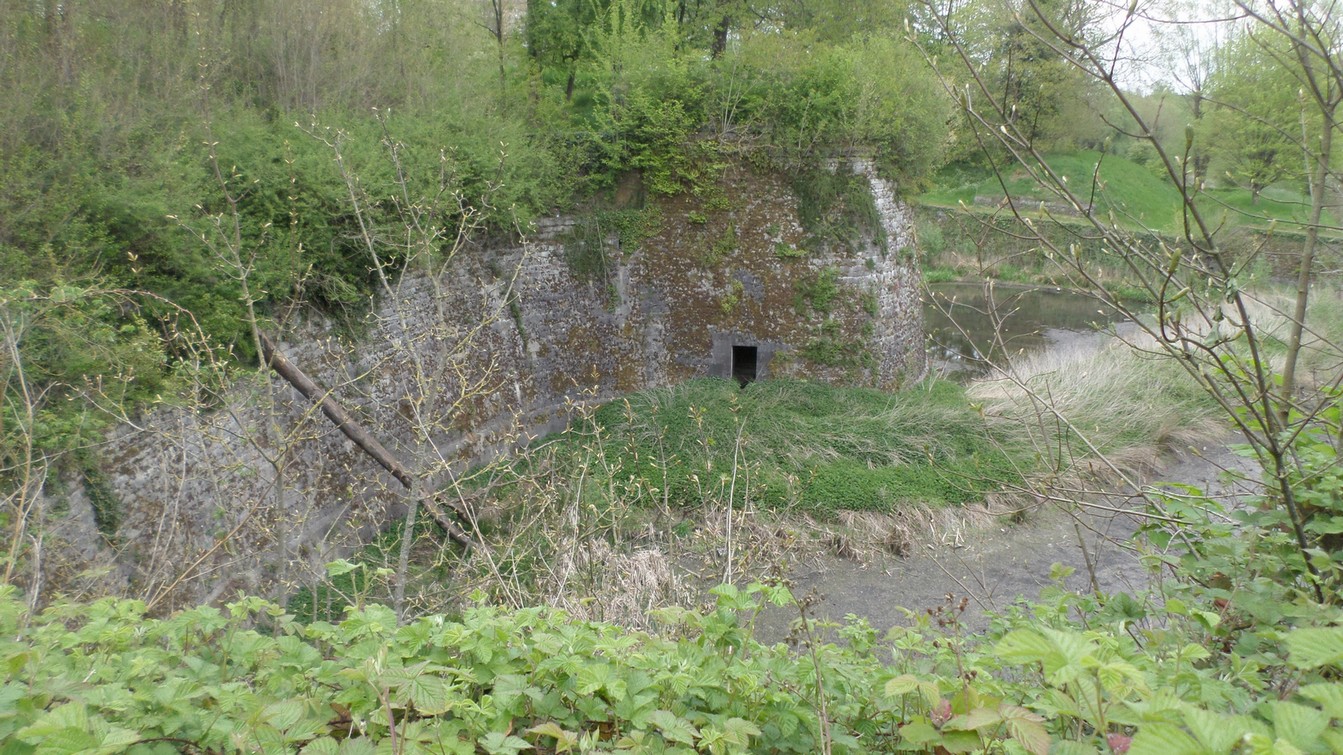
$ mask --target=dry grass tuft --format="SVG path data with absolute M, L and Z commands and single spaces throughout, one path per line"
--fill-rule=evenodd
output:
M 567 553 L 548 590 L 550 604 L 564 609 L 578 619 L 609 622 L 632 628 L 646 630 L 652 629 L 648 613 L 654 609 L 674 605 L 689 605 L 693 592 L 665 552 L 656 548 L 639 548 L 626 553 L 617 551 L 603 540 L 591 540 Z
M 1181 368 L 1164 357 L 1145 353 L 1118 340 L 1098 343 L 1081 343 L 1020 359 L 972 385 L 966 393 L 972 400 L 982 402 L 984 412 L 1011 436 L 1046 461 L 1045 476 L 1101 477 L 1149 472 L 1157 468 L 1163 455 L 1173 450 L 1214 441 L 1226 434 L 1225 425 L 1215 404 Z
M 987 505 L 933 508 L 915 505 L 891 514 L 869 512 L 843 511 L 838 514 L 838 527 L 825 529 L 825 541 L 834 555 L 866 563 L 884 555 L 907 556 L 924 547 L 963 545 L 967 533 L 992 523 L 996 517 Z

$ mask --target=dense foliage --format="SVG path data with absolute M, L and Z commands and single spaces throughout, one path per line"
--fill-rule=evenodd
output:
M 298 624 L 280 608 L 257 598 L 150 619 L 137 601 L 107 600 L 88 605 L 57 603 L 42 614 L 30 614 L 10 588 L 0 593 L 0 653 L 10 677 L 0 689 L 0 735 L 5 753 L 301 752 L 306 753 L 425 752 L 892 752 L 1127 753 L 1342 752 L 1343 696 L 1343 627 L 1329 625 L 1339 614 L 1300 610 L 1262 618 L 1249 598 L 1270 596 L 1293 605 L 1291 586 L 1274 582 L 1219 598 L 1217 588 L 1166 595 L 1164 605 L 1052 591 L 1039 603 L 998 619 L 986 636 L 967 634 L 958 619 L 965 605 L 947 604 L 881 641 L 862 621 L 837 628 L 844 645 L 830 644 L 783 587 L 717 588 L 717 607 L 708 612 L 662 611 L 662 637 L 573 620 L 554 610 L 471 608 L 458 621 L 435 615 L 400 626 L 390 609 L 374 605 L 351 609 L 340 623 Z M 794 631 L 801 651 L 754 642 L 750 626 L 767 603 L 800 616 Z
M 1222 507 L 1191 488 L 1156 496 L 1148 539 L 1155 582 L 1152 595 L 1074 595 L 1057 588 L 971 634 L 953 601 L 878 639 L 868 626 L 819 627 L 781 586 L 718 587 L 715 608 L 656 612 L 657 635 L 575 620 L 554 609 L 471 607 L 455 618 L 367 604 L 367 580 L 328 581 L 322 604 L 353 603 L 342 621 L 301 622 L 260 598 L 159 616 L 137 600 L 81 601 L 0 586 L 0 753 L 171 752 L 841 751 L 1135 753 L 1343 752 L 1343 625 L 1338 554 L 1343 515 L 1337 351 L 1319 347 L 1325 378 L 1296 383 L 1271 360 L 1297 360 L 1322 217 L 1342 69 L 1325 40 L 1337 36 L 1329 6 L 1295 2 L 1289 25 L 1235 38 L 1188 104 L 1193 128 L 1110 132 L 1116 98 L 1131 117 L 1160 100 L 1123 97 L 1110 70 L 1083 72 L 1104 44 L 1092 3 L 1062 2 L 930 4 L 636 0 L 530 1 L 525 26 L 508 28 L 501 0 L 485 16 L 429 0 L 0 1 L 0 484 L 8 582 L 42 544 L 57 469 L 83 471 L 87 489 L 98 490 L 89 459 L 106 426 L 189 385 L 203 406 L 228 385 L 227 370 L 255 359 L 258 334 L 312 304 L 335 316 L 368 305 L 376 272 L 395 271 L 410 196 L 436 196 L 426 239 L 458 227 L 480 236 L 525 234 L 532 219 L 557 210 L 605 205 L 622 182 L 719 207 L 711 181 L 728 156 L 794 174 L 812 190 L 819 158 L 873 152 L 884 171 L 917 188 L 949 154 L 971 164 L 945 198 L 973 201 L 983 189 L 1060 203 L 1097 232 L 1085 240 L 1143 284 L 1164 343 L 1250 440 L 1273 495 L 1240 508 Z M 1020 470 L 958 390 L 939 383 L 901 395 L 827 392 L 815 386 L 694 383 L 610 406 L 550 451 L 577 460 L 578 478 L 527 488 L 503 476 L 488 483 L 528 499 L 512 511 L 517 538 L 557 521 L 559 535 L 491 562 L 497 588 L 519 603 L 548 568 L 610 568 L 590 545 L 616 539 L 615 502 L 726 509 L 726 574 L 732 575 L 732 514 L 748 503 L 812 512 L 970 501 Z M 1283 211 L 1307 236 L 1296 315 L 1277 331 L 1251 322 L 1238 264 L 1224 264 L 1209 204 L 1244 210 L 1205 189 L 1243 184 L 1254 207 L 1276 181 L 1307 179 L 1312 218 Z M 1142 401 L 1083 391 L 1096 429 L 1067 424 L 1061 391 L 1047 407 L 1024 379 L 1031 419 L 1052 425 L 1038 460 L 1072 455 L 1078 438 L 1112 436 L 1118 448 L 1153 429 L 1113 416 Z M 750 633 L 764 601 L 797 614 L 796 648 L 760 646 Z M 838 240 L 860 206 L 832 214 L 800 191 L 808 232 Z M 1072 257 L 1083 281 L 1105 292 L 1077 245 L 1030 234 L 1051 260 Z M 635 234 L 650 219 L 625 206 L 593 217 Z M 935 82 L 924 59 L 961 60 L 967 70 Z M 798 296 L 821 312 L 834 271 Z M 394 576 L 404 590 L 413 538 L 405 537 Z M 1180 230 L 1194 255 L 1147 231 Z M 373 567 L 336 562 L 332 578 Z M 968 120 L 947 118 L 953 96 Z M 1106 162 L 1117 148 L 1137 163 Z
M 542 214 L 603 201 L 596 195 L 633 173 L 652 194 L 704 193 L 728 152 L 796 172 L 842 150 L 875 151 L 886 168 L 916 182 L 940 160 L 946 101 L 894 23 L 875 28 L 816 0 L 755 20 L 743 3 L 601 2 L 531 3 L 525 19 L 514 18 L 496 1 L 487 17 L 466 3 L 256 0 L 183 4 L 80 0 L 62 3 L 4 3 L 0 25 L 0 135 L 0 319 L 5 329 L 4 392 L 3 468 L 14 467 L 36 434 L 40 451 L 63 460 L 112 417 L 171 395 L 177 366 L 255 360 L 256 330 L 282 325 L 310 305 L 338 318 L 361 313 L 374 293 L 373 262 L 358 240 L 363 220 L 382 238 L 397 239 L 398 193 L 388 153 L 394 144 L 412 194 L 449 198 L 432 222 L 482 235 L 516 235 Z M 28 421 L 14 407 L 33 403 L 50 422 Z M 396 253 L 377 265 L 395 268 Z

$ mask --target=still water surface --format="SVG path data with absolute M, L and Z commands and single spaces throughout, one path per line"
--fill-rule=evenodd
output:
M 930 284 L 924 303 L 925 325 L 929 340 L 929 354 L 935 366 L 951 376 L 971 377 L 987 371 L 987 361 L 1042 350 L 1076 333 L 1093 333 L 1116 320 L 1116 314 L 1095 298 L 1078 292 L 1052 287 L 987 284 L 980 281 Z

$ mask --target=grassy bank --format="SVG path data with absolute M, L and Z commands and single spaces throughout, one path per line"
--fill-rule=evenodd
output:
M 977 381 L 968 391 L 969 398 L 980 403 L 998 432 L 1009 436 L 1014 447 L 1031 449 L 1038 474 L 1062 474 L 1074 479 L 1080 469 L 1107 476 L 1117 472 L 1128 474 L 1156 469 L 1165 454 L 1218 440 L 1228 434 L 1228 426 L 1215 404 L 1177 364 L 1167 358 L 1141 353 L 1119 341 L 1101 343 L 1090 342 L 1019 358 L 999 372 Z
M 1067 180 L 1079 197 L 1092 201 L 1095 211 L 1113 216 L 1117 224 L 1137 230 L 1152 230 L 1159 233 L 1178 234 L 1181 230 L 1178 210 L 1183 204 L 1180 193 L 1169 181 L 1145 167 L 1127 159 L 1092 151 L 1048 155 L 1049 168 Z M 1046 202 L 1057 219 L 1067 220 L 1061 198 L 1045 190 L 1019 166 L 1000 176 L 985 167 L 956 165 L 941 169 L 932 180 L 934 188 L 917 198 L 925 206 L 951 208 L 979 206 L 988 212 L 1006 196 L 1022 202 L 1020 210 L 1029 215 L 1038 212 L 1039 202 Z M 1256 198 L 1249 190 L 1235 187 L 1210 188 L 1199 194 L 1195 201 L 1212 228 L 1267 228 L 1272 222 L 1288 227 L 1307 221 L 1310 198 L 1285 182 L 1266 189 Z M 1092 191 L 1093 181 L 1100 182 L 1096 191 Z M 1325 224 L 1335 224 L 1332 218 L 1326 217 Z
M 1136 332 L 1121 339 L 1057 348 L 1018 359 L 968 387 L 967 398 L 981 404 L 995 431 L 1014 447 L 1031 449 L 1039 472 L 1066 472 L 1083 464 L 1089 469 L 1128 473 L 1155 468 L 1164 454 L 1224 439 L 1230 432 L 1229 419 L 1197 382 L 1145 335 Z M 1336 382 L 1343 357 L 1343 293 L 1334 286 L 1318 286 L 1312 294 L 1298 367 L 1301 388 L 1308 391 Z M 1250 298 L 1251 321 L 1273 371 L 1282 373 L 1289 333 L 1293 293 L 1283 288 L 1263 287 Z M 1225 325 L 1208 323 L 1209 331 Z
M 731 494 L 736 503 L 825 517 L 841 510 L 890 512 L 909 502 L 934 507 L 980 500 L 988 490 L 1020 480 L 1017 461 L 1004 451 L 956 384 L 938 380 L 898 394 L 793 381 L 772 381 L 750 384 L 743 391 L 730 381 L 702 379 L 669 388 L 644 391 L 601 408 L 588 431 L 578 431 L 569 442 L 578 443 L 595 436 L 613 465 L 661 492 L 671 506 L 692 510 Z

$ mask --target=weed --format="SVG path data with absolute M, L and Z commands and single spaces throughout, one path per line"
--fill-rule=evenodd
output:
M 713 268 L 717 267 L 726 259 L 736 252 L 738 248 L 738 233 L 735 223 L 730 222 L 724 231 L 710 246 L 707 252 L 701 256 L 701 262 L 704 267 Z
M 528 340 L 519 299 L 515 292 L 511 292 L 508 301 L 508 306 L 511 317 L 515 325 L 516 331 L 523 346 L 524 350 L 527 348 Z
M 737 310 L 744 296 L 744 286 L 742 282 L 738 280 L 734 280 L 725 295 L 720 304 L 720 308 L 725 316 L 730 316 Z
M 794 305 L 799 314 L 803 314 L 809 309 L 819 314 L 827 316 L 831 314 L 840 295 L 839 281 L 839 270 L 834 267 L 828 267 L 816 273 L 808 280 L 798 280 L 795 284 L 795 292 Z
M 832 171 L 817 168 L 800 172 L 795 178 L 794 189 L 798 198 L 798 214 L 802 225 L 808 234 L 807 245 L 819 249 L 837 245 L 853 253 L 865 239 L 873 239 L 879 248 L 885 248 L 886 242 L 881 216 L 866 178 L 853 174 L 845 164 Z
M 609 271 L 612 238 L 616 241 L 615 247 L 623 254 L 637 249 L 645 240 L 658 232 L 661 225 L 661 214 L 654 208 L 646 209 L 604 210 L 593 213 L 579 220 L 567 236 L 564 243 L 565 258 L 570 270 L 577 278 L 590 281 L 604 279 Z
M 840 323 L 833 319 L 827 319 L 821 326 L 818 334 L 807 342 L 800 351 L 803 358 L 815 365 L 844 368 L 871 368 L 875 366 L 875 358 L 863 340 L 844 337 Z M 864 337 L 869 337 L 871 333 L 864 333 Z
M 96 526 L 100 534 L 109 538 L 114 536 L 120 524 L 122 513 L 122 503 L 104 471 L 90 463 L 85 467 L 82 477 L 82 486 L 92 508 Z

